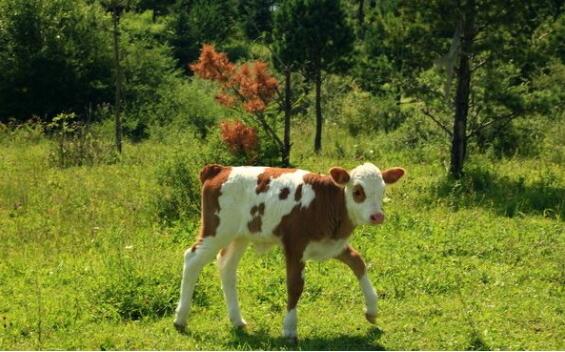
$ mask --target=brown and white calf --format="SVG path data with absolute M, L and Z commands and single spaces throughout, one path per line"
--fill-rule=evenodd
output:
M 280 244 L 285 252 L 288 296 L 287 314 L 284 320 L 283 336 L 296 339 L 297 333 L 297 314 L 296 307 L 304 286 L 303 270 L 307 259 L 323 260 L 334 258 L 341 261 L 350 267 L 360 282 L 366 305 L 365 316 L 374 324 L 377 311 L 377 295 L 367 276 L 365 264 L 361 256 L 347 243 L 356 225 L 371 224 L 381 224 L 384 220 L 382 205 L 385 185 L 394 183 L 404 175 L 403 168 L 392 168 L 381 172 L 374 164 L 366 163 L 348 171 L 339 167 L 331 168 L 328 176 L 308 172 L 303 170 L 261 167 L 226 167 L 218 165 L 208 165 L 201 171 L 202 197 L 201 230 L 197 243 L 185 252 L 181 291 L 174 324 L 179 329 L 184 329 L 190 309 L 194 288 L 199 274 L 204 265 L 217 257 L 222 286 L 231 322 L 237 327 L 247 325 L 240 312 L 236 288 L 236 267 L 250 241 L 258 248 L 267 248 L 274 244 Z

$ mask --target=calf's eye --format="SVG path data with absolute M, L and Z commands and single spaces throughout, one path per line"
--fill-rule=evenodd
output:
M 363 187 L 360 185 L 356 185 L 353 190 L 353 198 L 355 202 L 359 203 L 363 202 L 366 198 L 366 196 Z

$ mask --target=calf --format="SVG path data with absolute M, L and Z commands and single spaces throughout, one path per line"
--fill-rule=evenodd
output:
M 217 257 L 223 291 L 232 325 L 242 327 L 247 324 L 241 315 L 236 290 L 236 268 L 249 242 L 254 242 L 256 247 L 265 249 L 274 244 L 281 245 L 285 253 L 288 292 L 287 313 L 284 319 L 283 335 L 294 340 L 297 336 L 297 314 L 296 307 L 304 286 L 303 270 L 307 259 L 323 260 L 334 258 L 348 265 L 359 280 L 366 304 L 365 316 L 369 322 L 375 323 L 377 308 L 377 295 L 367 276 L 365 263 L 359 254 L 347 243 L 355 226 L 365 224 L 381 224 L 385 220 L 382 206 L 385 184 L 393 184 L 405 174 L 402 168 L 388 169 L 382 172 L 373 164 L 366 163 L 349 171 L 339 167 L 330 168 L 328 176 L 311 173 L 304 170 L 260 167 L 226 167 L 218 165 L 208 165 L 201 170 L 202 191 L 201 226 L 197 242 L 185 252 L 181 291 L 174 324 L 180 331 L 185 327 L 197 278 L 204 265 Z

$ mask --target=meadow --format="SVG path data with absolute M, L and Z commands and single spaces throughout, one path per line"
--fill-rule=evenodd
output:
M 163 181 L 163 171 L 172 165 L 178 170 L 171 178 L 195 177 L 205 160 L 206 143 L 185 130 L 172 137 L 152 137 L 140 143 L 127 142 L 120 161 L 59 168 L 49 158 L 57 146 L 53 138 L 28 130 L 2 130 L 0 142 L 0 350 L 71 349 L 247 350 L 251 349 L 348 350 L 491 350 L 565 350 L 565 176 L 560 143 L 546 145 L 539 156 L 495 159 L 475 151 L 470 158 L 463 180 L 449 180 L 446 169 L 447 144 L 438 142 L 404 147 L 397 135 L 380 133 L 353 137 L 340 126 L 328 123 L 324 132 L 325 147 L 320 155 L 312 153 L 313 125 L 303 121 L 293 128 L 292 164 L 301 168 L 324 173 L 333 165 L 351 168 L 368 160 L 381 167 L 404 166 L 408 177 L 387 190 L 386 221 L 382 226 L 357 228 L 351 242 L 366 259 L 369 275 L 380 297 L 377 324 L 372 326 L 364 319 L 362 295 L 354 275 L 338 261 L 307 263 L 305 291 L 299 303 L 299 344 L 291 347 L 280 337 L 286 302 L 284 263 L 280 248 L 260 256 L 250 247 L 239 266 L 238 283 L 242 312 L 249 325 L 246 331 L 233 330 L 228 319 L 215 263 L 206 266 L 198 282 L 187 334 L 177 333 L 172 323 L 181 277 L 183 251 L 194 241 L 198 228 L 198 209 L 190 208 L 177 220 L 165 220 L 161 215 L 172 192 L 184 192 Z

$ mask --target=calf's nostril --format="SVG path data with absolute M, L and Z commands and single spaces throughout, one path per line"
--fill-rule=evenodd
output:
M 382 213 L 378 213 L 371 215 L 371 217 L 370 217 L 372 222 L 379 224 L 383 222 L 384 222 L 384 214 Z

